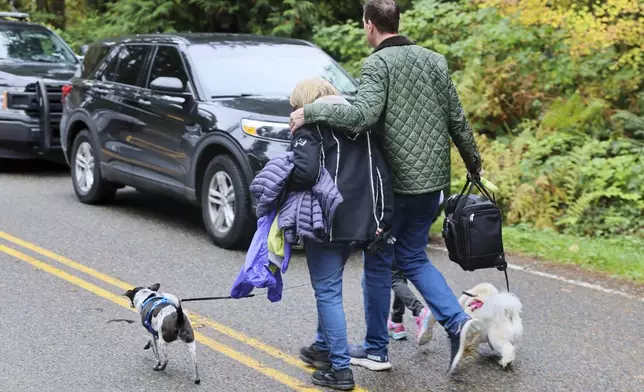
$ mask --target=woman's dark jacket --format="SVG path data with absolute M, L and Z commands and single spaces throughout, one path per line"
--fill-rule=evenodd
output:
M 368 132 L 357 136 L 350 136 L 338 129 L 334 129 L 326 125 L 309 124 L 294 133 L 290 149 L 294 154 L 294 168 L 290 176 L 289 191 L 297 191 L 305 189 L 315 184 L 321 172 L 321 162 L 333 179 L 343 199 L 335 212 L 329 241 L 346 241 L 367 242 L 373 239 L 376 231 L 379 227 L 386 231 L 391 223 L 393 212 L 393 191 L 390 171 L 378 144 Z M 344 98 L 332 96 L 319 99 L 328 102 L 348 104 Z

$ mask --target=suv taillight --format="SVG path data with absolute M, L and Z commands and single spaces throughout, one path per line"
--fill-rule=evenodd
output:
M 72 85 L 66 85 L 62 86 L 62 93 L 61 100 L 63 104 L 64 104 L 66 96 L 70 93 L 73 87 Z

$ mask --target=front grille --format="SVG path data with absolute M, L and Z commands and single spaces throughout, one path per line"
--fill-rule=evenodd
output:
M 53 141 L 58 142 L 60 138 L 60 124 L 63 110 L 62 99 L 62 89 L 63 83 L 59 84 L 46 84 L 47 94 L 47 98 L 49 102 L 49 107 L 50 113 L 49 117 Z M 34 98 L 32 108 L 25 111 L 27 115 L 38 118 L 40 117 L 39 106 L 36 98 Z M 36 91 L 36 83 L 27 85 L 25 91 L 35 93 Z

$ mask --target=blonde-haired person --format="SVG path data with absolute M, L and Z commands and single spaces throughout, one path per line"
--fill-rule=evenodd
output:
M 305 104 L 314 102 L 317 99 L 326 96 L 339 96 L 339 92 L 331 83 L 324 79 L 318 78 L 312 78 L 301 81 L 297 84 L 290 98 L 290 103 L 293 108 L 299 108 L 304 106 Z
M 311 280 L 316 296 L 318 315 L 317 332 L 314 343 L 300 350 L 300 358 L 306 363 L 318 369 L 313 375 L 313 384 L 343 390 L 351 390 L 355 386 L 350 365 L 350 357 L 342 295 L 342 279 L 344 267 L 355 245 L 363 249 L 376 239 L 376 233 L 387 233 L 391 219 L 393 204 L 393 193 L 388 166 L 376 142 L 368 132 L 355 137 L 349 137 L 343 132 L 322 124 L 310 124 L 300 128 L 294 133 L 291 145 L 295 166 L 290 176 L 289 189 L 295 191 L 310 189 L 316 182 L 323 166 L 330 174 L 343 198 L 334 215 L 329 238 L 323 242 L 305 240 L 304 247 Z M 349 104 L 330 83 L 322 79 L 309 79 L 301 81 L 295 88 L 290 100 L 294 110 L 313 102 L 331 102 L 339 104 Z

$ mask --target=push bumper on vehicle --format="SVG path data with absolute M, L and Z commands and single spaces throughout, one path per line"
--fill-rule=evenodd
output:
M 61 147 L 59 133 L 60 109 L 52 111 L 52 105 L 59 105 L 61 94 L 56 92 L 57 86 L 47 86 L 43 80 L 38 80 L 33 86 L 29 86 L 25 91 L 8 92 L 6 96 L 6 108 L 24 111 L 24 115 L 13 116 L 13 118 L 0 119 L 0 157 L 19 159 L 43 158 L 63 163 L 65 162 Z

